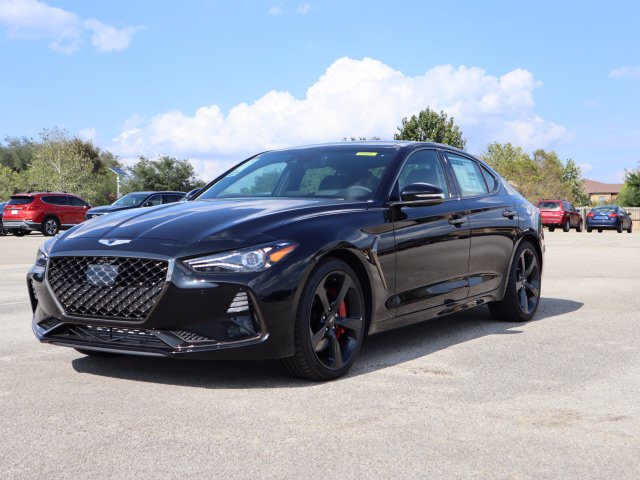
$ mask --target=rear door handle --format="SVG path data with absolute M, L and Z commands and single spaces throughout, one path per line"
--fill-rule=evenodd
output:
M 509 210 L 505 210 L 502 214 L 502 216 L 507 218 L 512 219 L 516 216 L 516 212 Z

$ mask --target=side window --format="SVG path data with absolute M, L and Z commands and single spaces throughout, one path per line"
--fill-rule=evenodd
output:
M 493 192 L 497 189 L 498 185 L 498 183 L 496 179 L 493 174 L 488 171 L 487 169 L 482 166 L 481 165 L 481 170 L 488 188 L 488 192 Z
M 71 206 L 78 207 L 85 207 L 87 204 L 85 202 L 78 198 L 76 197 L 71 196 L 67 197 L 69 202 Z
M 162 201 L 162 199 L 161 195 L 154 195 L 150 197 L 143 203 L 146 205 L 151 204 L 151 206 L 154 206 L 161 205 Z
M 174 194 L 164 194 L 166 195 L 162 195 L 162 203 L 165 204 L 173 203 L 178 201 L 180 197 Z
M 487 194 L 488 190 L 484 177 L 477 163 L 470 159 L 453 154 L 447 153 L 448 158 L 461 189 L 461 193 L 463 197 L 468 197 Z
M 400 191 L 406 186 L 415 183 L 427 183 L 435 186 L 439 188 L 445 193 L 445 197 L 449 197 L 449 190 L 443 168 L 435 150 L 419 150 L 411 155 L 407 160 L 401 170 L 398 180 Z

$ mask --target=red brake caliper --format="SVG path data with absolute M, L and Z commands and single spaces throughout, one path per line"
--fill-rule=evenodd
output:
M 345 301 L 342 301 L 340 304 L 337 312 L 339 317 L 343 318 L 347 317 L 347 310 Z M 345 332 L 345 328 L 343 327 L 338 327 L 336 330 L 336 337 L 339 341 L 341 337 Z

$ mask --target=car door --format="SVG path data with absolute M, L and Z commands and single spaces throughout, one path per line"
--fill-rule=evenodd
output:
M 392 199 L 400 199 L 399 194 L 406 185 L 417 183 L 428 183 L 442 189 L 444 193 L 444 200 L 437 204 L 418 206 L 400 202 L 392 202 L 392 211 L 396 249 L 395 294 L 392 298 L 399 316 L 464 300 L 468 294 L 467 275 L 470 243 L 468 218 L 460 201 L 452 190 L 450 179 L 443 160 L 435 149 L 423 149 L 414 152 L 406 159 L 395 185 Z
M 519 220 L 513 200 L 497 177 L 488 169 L 476 160 L 457 153 L 445 152 L 459 190 L 463 207 L 468 213 L 470 232 L 470 251 L 468 275 L 469 287 L 469 297 L 481 295 L 499 287 L 504 277 L 508 276 L 512 252 L 518 234 Z
M 44 207 L 44 211 L 42 217 L 43 221 L 47 216 L 51 215 L 55 216 L 59 221 L 61 225 L 65 225 L 67 216 L 65 210 L 67 204 L 63 196 L 57 195 L 48 195 L 40 197 L 42 203 Z
M 88 209 L 88 205 L 84 201 L 77 197 L 73 196 L 68 196 L 68 201 L 70 205 L 69 210 L 73 216 L 70 221 L 74 224 L 82 223 L 85 219 L 86 212 Z

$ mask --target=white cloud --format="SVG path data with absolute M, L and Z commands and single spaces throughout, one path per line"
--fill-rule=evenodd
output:
M 57 7 L 53 7 L 37 0 L 0 0 L 0 25 L 5 25 L 10 38 L 38 40 L 42 39 L 49 40 L 49 48 L 62 53 L 71 54 L 78 50 L 83 42 L 83 36 L 87 30 L 92 31 L 91 42 L 99 52 L 124 49 L 129 46 L 132 34 L 140 28 L 136 27 L 126 27 L 119 29 L 93 19 L 84 21 L 76 14 Z
M 277 6 L 274 6 L 270 8 L 269 13 L 273 15 L 279 15 L 283 13 L 283 9 L 282 8 Z
M 297 8 L 298 13 L 303 14 L 305 14 L 309 12 L 313 9 L 313 6 L 307 3 L 303 3 L 305 4 L 300 4 Z
M 585 174 L 593 170 L 593 165 L 585 162 L 586 163 L 579 163 L 577 164 L 578 166 L 581 170 L 583 174 Z
M 609 77 L 617 79 L 621 78 L 625 78 L 640 79 L 640 67 L 628 66 L 624 66 L 626 67 L 621 67 L 612 69 L 609 73 Z
M 84 128 L 86 129 L 82 129 L 78 132 L 78 136 L 83 140 L 88 141 L 93 141 L 96 137 L 97 132 L 95 128 Z
M 100 52 L 117 51 L 123 50 L 129 47 L 133 34 L 141 28 L 139 27 L 125 27 L 121 29 L 105 24 L 94 19 L 90 19 L 83 22 L 84 27 L 92 31 L 91 40 L 92 45 Z
M 236 105 L 226 114 L 216 105 L 203 106 L 191 115 L 175 110 L 159 114 L 149 119 L 132 118 L 110 148 L 124 158 L 134 158 L 141 154 L 152 157 L 163 153 L 196 160 L 197 167 L 208 179 L 229 164 L 261 150 L 308 143 L 339 141 L 344 137 L 379 137 L 391 140 L 400 120 L 427 107 L 452 115 L 468 140 L 468 151 L 481 153 L 489 142 L 511 142 L 530 150 L 565 140 L 569 137 L 565 127 L 541 118 L 535 111 L 533 91 L 542 85 L 528 70 L 516 69 L 499 77 L 488 75 L 482 68 L 445 65 L 429 69 L 423 75 L 407 76 L 379 61 L 368 58 L 361 60 L 342 58 L 332 64 L 316 82 L 309 87 L 304 98 L 295 98 L 291 93 L 272 90 L 251 104 L 243 103 Z

